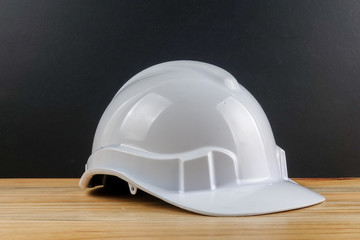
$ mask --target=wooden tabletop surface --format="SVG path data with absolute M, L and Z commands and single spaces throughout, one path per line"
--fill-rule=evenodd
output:
M 101 188 L 90 190 L 82 190 L 78 188 L 78 179 L 0 179 L 0 239 L 101 239 L 166 239 L 171 238 L 194 239 L 328 239 L 360 239 L 360 178 L 348 178 L 344 179 L 293 179 L 299 183 L 324 195 L 327 200 L 323 203 L 311 207 L 279 213 L 258 216 L 244 217 L 208 217 L 189 212 L 175 207 L 145 193 L 133 196 L 127 193 L 123 194 L 107 191 Z

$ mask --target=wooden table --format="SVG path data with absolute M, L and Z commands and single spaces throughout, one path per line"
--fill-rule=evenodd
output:
M 78 179 L 0 179 L 0 239 L 130 239 L 164 239 L 171 238 L 194 239 L 316 239 L 360 239 L 360 178 L 349 178 L 345 179 L 294 179 L 299 183 L 324 195 L 328 199 L 324 203 L 310 207 L 286 212 L 258 216 L 244 217 L 209 217 L 187 212 L 164 202 L 145 193 L 135 196 L 105 191 L 99 188 L 94 190 L 82 190 L 78 188 Z

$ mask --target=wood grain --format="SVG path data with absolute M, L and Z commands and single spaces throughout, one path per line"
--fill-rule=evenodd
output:
M 328 199 L 324 203 L 310 207 L 281 213 L 247 217 L 209 217 L 187 212 L 164 202 L 144 193 L 136 196 L 106 191 L 100 188 L 85 191 L 78 188 L 78 179 L 0 179 L 0 239 L 146 239 L 275 239 L 360 239 L 360 178 L 348 178 L 346 179 L 294 179 L 299 183 L 324 195 Z

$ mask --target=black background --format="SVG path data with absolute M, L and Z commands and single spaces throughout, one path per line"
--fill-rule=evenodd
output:
M 360 80 L 360 1 L 183 1 L 148 1 L 11 1 L 0 1 L 0 177 L 80 177 L 90 153 L 94 132 L 102 113 L 122 84 L 135 74 L 149 66 L 166 61 L 184 59 L 204 61 L 221 67 L 233 74 L 257 99 L 268 116 L 278 145 L 286 151 L 290 177 L 335 177 L 360 176 Z

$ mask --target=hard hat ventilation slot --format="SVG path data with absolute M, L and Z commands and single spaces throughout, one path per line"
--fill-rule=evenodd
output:
M 184 186 L 184 191 L 189 191 L 200 190 L 211 189 L 211 182 L 210 177 L 211 179 L 209 168 L 208 156 L 207 156 L 195 159 L 187 160 L 183 162 L 183 166 L 184 170 L 183 175 Z
M 184 160 L 180 162 L 180 190 L 183 191 L 211 190 L 213 190 L 220 186 L 232 183 L 236 183 L 238 178 L 237 170 L 237 165 L 234 159 L 227 155 L 221 152 L 209 152 L 206 156 L 194 159 Z
M 285 151 L 279 147 L 277 145 L 277 153 L 278 163 L 279 171 L 281 175 L 284 179 L 288 179 L 287 167 L 286 162 L 286 158 Z

